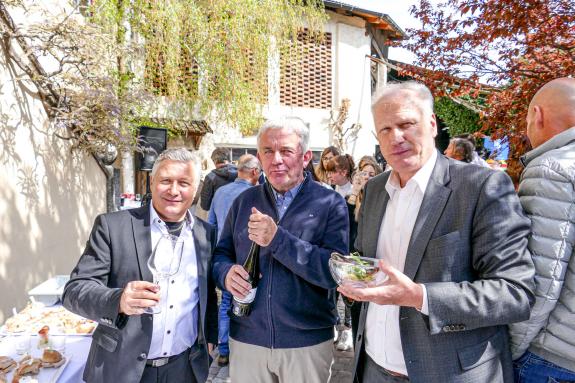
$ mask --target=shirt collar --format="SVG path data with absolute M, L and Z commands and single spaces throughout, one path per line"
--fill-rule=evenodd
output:
M 150 213 L 151 221 L 155 224 L 160 226 L 161 227 L 165 227 L 165 225 L 164 220 L 160 218 L 157 212 L 153 206 L 153 204 L 150 200 Z M 194 223 L 194 219 L 192 214 L 191 214 L 189 210 L 186 211 L 185 219 L 187 224 L 190 228 L 193 227 Z
M 289 199 L 293 199 L 296 195 L 303 184 L 307 175 L 304 175 L 304 180 L 293 187 L 283 194 L 276 191 L 275 188 L 271 187 L 272 190 L 274 194 L 276 201 L 280 198 Z
M 434 149 L 430 157 L 426 162 L 415 174 L 406 184 L 405 187 L 409 185 L 414 184 L 419 188 L 422 194 L 425 194 L 426 189 L 430 179 L 438 157 L 437 150 Z M 398 174 L 393 170 L 385 185 L 386 190 L 390 196 L 391 199 L 393 196 L 396 191 L 401 189 Z
M 234 182 L 237 183 L 242 183 L 248 185 L 253 186 L 249 181 L 239 177 L 237 177 Z

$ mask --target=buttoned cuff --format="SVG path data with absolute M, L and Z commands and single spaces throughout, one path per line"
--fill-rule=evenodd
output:
M 423 298 L 422 307 L 420 311 L 423 314 L 428 316 L 429 314 L 428 301 L 427 296 L 427 292 L 426 288 L 424 284 L 420 284 L 423 290 Z

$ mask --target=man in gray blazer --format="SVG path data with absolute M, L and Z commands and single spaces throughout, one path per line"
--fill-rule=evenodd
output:
M 199 160 L 184 147 L 164 151 L 155 162 L 151 177 L 152 199 L 150 206 L 97 216 L 85 249 L 66 286 L 63 297 L 64 306 L 71 311 L 98 322 L 84 372 L 84 379 L 88 382 L 156 383 L 191 382 L 203 382 L 207 379 L 209 367 L 209 348 L 217 342 L 217 306 L 215 290 L 210 277 L 211 252 L 215 246 L 216 234 L 214 227 L 192 216 L 188 211 L 197 189 L 199 178 Z M 157 285 L 152 283 L 153 277 L 146 263 L 160 237 L 168 234 L 184 239 L 184 250 L 178 273 Z M 144 309 L 160 304 L 161 314 L 144 314 Z
M 357 382 L 423 382 L 427 383 L 472 382 L 513 382 L 513 372 L 506 325 L 528 318 L 533 297 L 533 265 L 526 247 L 530 224 L 524 215 L 510 179 L 506 174 L 446 158 L 437 151 L 434 144 L 437 126 L 433 110 L 433 98 L 427 87 L 415 82 L 388 85 L 373 104 L 376 133 L 382 153 L 393 169 L 370 180 L 366 185 L 364 202 L 361 209 L 356 247 L 364 256 L 381 258 L 380 267 L 389 277 L 382 286 L 362 288 L 346 285 L 338 288 L 343 294 L 357 301 L 370 302 L 362 307 L 356 344 L 355 377 Z

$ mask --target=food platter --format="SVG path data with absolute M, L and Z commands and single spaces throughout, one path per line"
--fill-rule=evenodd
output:
M 64 359 L 62 363 L 56 367 L 48 367 L 40 366 L 38 372 L 33 374 L 26 374 L 21 376 L 18 383 L 56 383 L 61 375 L 68 365 L 71 359 L 71 355 L 63 354 Z M 18 368 L 16 367 L 5 373 L 6 381 L 11 382 Z M 19 363 L 16 365 L 19 366 L 24 363 L 23 361 L 25 357 L 15 357 L 14 360 Z
M 49 335 L 71 335 L 88 336 L 92 334 L 97 325 L 96 322 L 87 319 L 70 312 L 62 306 L 45 307 L 39 303 L 30 303 L 23 310 L 6 320 L 5 324 L 0 329 L 0 335 L 16 335 L 20 333 L 36 334 L 45 326 L 49 326 Z

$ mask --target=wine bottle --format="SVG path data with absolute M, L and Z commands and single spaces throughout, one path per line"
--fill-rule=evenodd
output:
M 259 263 L 259 256 L 260 246 L 254 242 L 252 242 L 247 258 L 243 265 L 244 269 L 248 272 L 249 276 L 247 281 L 251 284 L 251 288 L 248 294 L 243 298 L 233 297 L 232 304 L 232 310 L 233 314 L 239 317 L 248 316 L 251 311 L 251 306 L 255 298 L 257 290 L 257 286 L 260 278 Z

